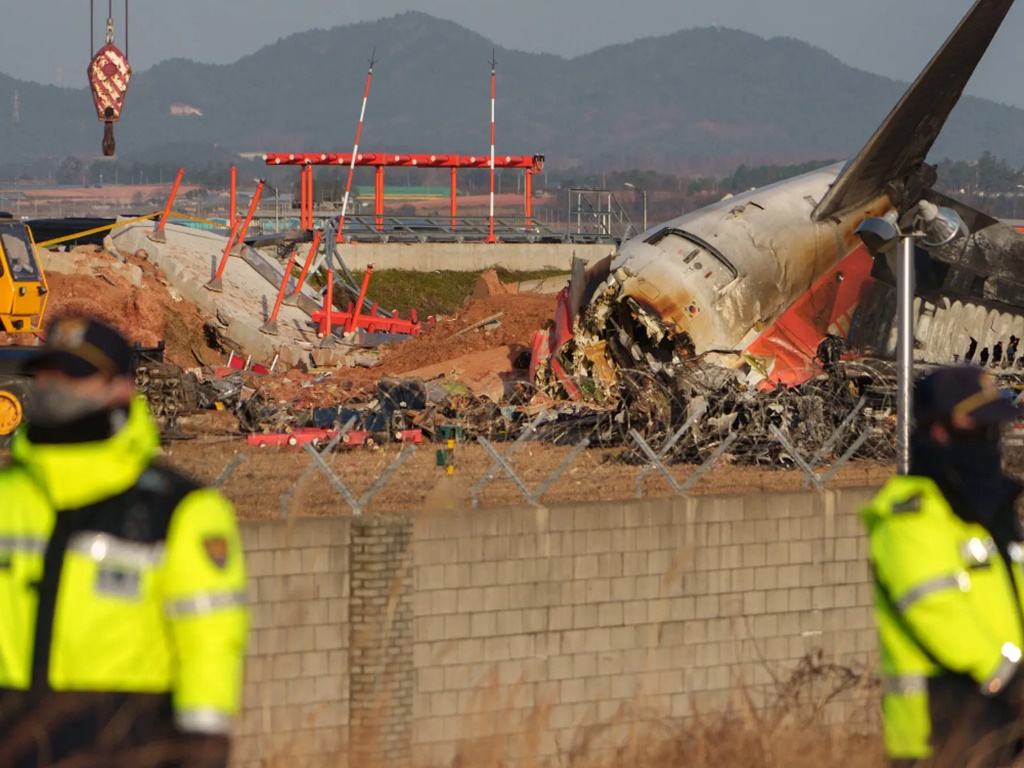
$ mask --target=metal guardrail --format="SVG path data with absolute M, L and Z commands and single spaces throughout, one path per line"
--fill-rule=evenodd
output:
M 429 217 L 346 215 L 343 236 L 346 242 L 397 243 L 457 243 L 485 241 L 489 235 L 489 216 L 433 216 Z M 615 245 L 621 240 L 612 233 L 598 230 L 558 231 L 523 216 L 495 217 L 494 234 L 500 242 L 529 244 L 538 243 L 603 244 Z M 332 222 L 337 223 L 339 215 L 330 216 L 314 215 L 314 227 L 323 228 Z M 258 215 L 253 216 L 257 227 L 269 231 L 263 222 L 274 222 L 274 216 Z

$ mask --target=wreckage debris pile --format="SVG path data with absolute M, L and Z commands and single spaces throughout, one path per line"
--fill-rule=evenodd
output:
M 147 347 L 165 339 L 168 362 L 181 368 L 146 372 L 151 387 L 166 401 L 153 409 L 175 430 L 177 417 L 196 409 L 225 408 L 236 420 L 237 428 L 218 418 L 218 427 L 241 432 L 284 431 L 358 417 L 357 429 L 422 429 L 427 440 L 443 425 L 462 425 L 468 438 L 514 439 L 535 422 L 539 441 L 571 445 L 586 437 L 592 446 L 622 446 L 625 461 L 643 461 L 629 434 L 635 429 L 656 450 L 690 419 L 693 427 L 666 456 L 669 462 L 700 463 L 734 435 L 722 459 L 733 464 L 768 467 L 793 466 L 794 458 L 772 433 L 773 426 L 781 431 L 805 460 L 820 454 L 820 464 L 836 459 L 863 433 L 870 435 L 857 452 L 858 457 L 886 458 L 892 455 L 893 380 L 890 370 L 857 369 L 823 377 L 791 390 L 766 392 L 743 387 L 734 372 L 708 367 L 680 373 L 674 381 L 625 377 L 616 402 L 591 403 L 541 402 L 528 384 L 514 399 L 498 402 L 467 390 L 456 377 L 419 381 L 408 374 L 460 358 L 462 362 L 451 369 L 471 377 L 475 354 L 491 374 L 508 374 L 527 360 L 532 334 L 554 315 L 555 302 L 552 295 L 514 294 L 497 281 L 481 281 L 475 297 L 460 312 L 425 327 L 421 336 L 379 350 L 382 361 L 370 367 L 278 370 L 269 375 L 219 369 L 224 353 L 206 346 L 205 319 L 197 308 L 177 296 L 157 269 L 143 258 L 86 247 L 61 256 L 63 269 L 47 268 L 51 290 L 48 317 L 85 312 L 102 318 Z M 844 426 L 839 440 L 828 443 L 863 395 L 867 404 Z M 512 349 L 485 362 L 483 352 Z
M 549 295 L 519 294 L 498 294 L 473 300 L 461 311 L 451 317 L 442 319 L 432 325 L 425 325 L 421 335 L 397 345 L 392 351 L 386 353 L 381 364 L 373 369 L 380 375 L 400 374 L 472 353 L 508 346 L 528 352 L 533 332 L 541 328 L 544 322 L 553 316 L 555 305 L 554 297 Z M 494 323 L 456 335 L 459 331 L 499 314 Z

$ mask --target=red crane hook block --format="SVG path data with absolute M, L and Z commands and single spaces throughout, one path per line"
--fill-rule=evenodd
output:
M 124 52 L 109 42 L 96 52 L 88 68 L 88 77 L 99 120 L 105 124 L 102 147 L 104 156 L 112 156 L 116 150 L 113 132 L 113 123 L 119 121 L 132 72 L 130 65 Z

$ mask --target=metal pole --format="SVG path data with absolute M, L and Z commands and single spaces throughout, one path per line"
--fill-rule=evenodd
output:
M 237 221 L 237 197 L 236 193 L 237 185 L 237 166 L 232 166 L 230 170 L 230 189 L 229 206 L 230 210 L 229 221 L 229 225 L 232 229 Z
M 646 232 L 648 227 L 647 206 L 647 194 L 646 190 L 642 191 L 643 211 L 643 228 Z
M 343 201 L 343 206 L 336 233 L 335 242 L 339 243 L 343 241 L 343 231 L 348 204 L 352 180 L 357 158 L 359 142 L 365 114 L 366 107 L 372 79 L 373 68 L 375 61 L 375 49 L 369 62 L 369 67 L 364 91 L 364 95 L 349 170 Z
M 898 475 L 909 475 L 910 457 L 910 427 L 912 407 L 914 327 L 913 316 L 914 272 L 914 234 L 903 234 L 899 240 L 897 275 L 897 462 Z
M 494 205 L 495 183 L 495 82 L 496 60 L 493 50 L 492 52 L 491 73 L 491 107 L 490 144 L 490 201 L 489 224 L 489 232 L 486 242 L 491 243 L 497 242 L 494 232 Z

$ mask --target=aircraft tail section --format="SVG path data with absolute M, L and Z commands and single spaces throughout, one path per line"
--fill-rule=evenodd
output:
M 923 167 L 927 155 L 949 115 L 959 100 L 966 85 L 1015 0 L 977 0 L 973 6 L 857 156 L 849 163 L 813 211 L 812 219 L 820 221 L 874 198 L 883 193 L 890 182 L 902 183 Z

